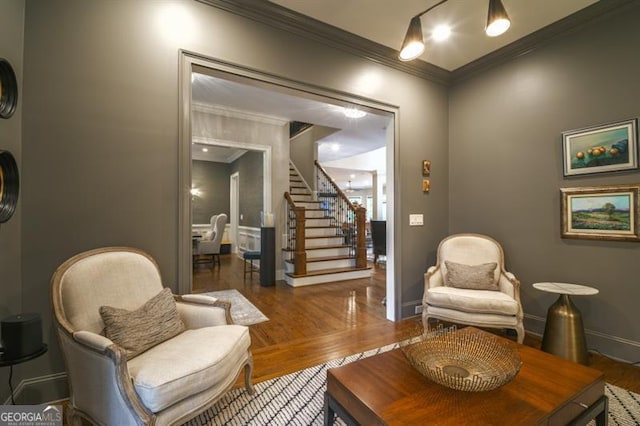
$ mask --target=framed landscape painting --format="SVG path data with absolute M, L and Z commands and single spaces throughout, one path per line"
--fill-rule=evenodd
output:
M 563 132 L 563 156 L 564 176 L 638 169 L 637 119 L 632 119 L 605 125 Z
M 617 185 L 611 186 L 572 188 L 561 188 L 562 200 L 562 238 L 569 238 L 630 241 L 640 241 L 638 226 L 638 208 L 640 185 Z

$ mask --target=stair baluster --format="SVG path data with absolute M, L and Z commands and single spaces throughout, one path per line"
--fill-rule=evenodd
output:
M 314 163 L 318 172 L 317 175 L 317 182 L 318 200 L 321 201 L 321 207 L 327 209 L 334 225 L 336 230 L 336 235 L 340 235 L 340 231 L 344 235 L 345 241 L 349 246 L 350 255 L 355 257 L 357 269 L 367 267 L 366 254 L 365 223 L 366 217 L 366 209 L 362 207 L 357 208 L 352 204 L 348 198 L 324 169 L 317 160 Z

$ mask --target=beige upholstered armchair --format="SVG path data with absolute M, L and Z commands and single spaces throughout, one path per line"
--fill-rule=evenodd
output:
M 180 424 L 210 407 L 233 386 L 244 369 L 246 390 L 253 392 L 250 380 L 252 367 L 248 327 L 231 324 L 230 304 L 204 295 L 173 296 L 169 289 L 163 287 L 157 263 L 147 254 L 133 248 L 111 247 L 81 253 L 64 262 L 55 272 L 52 279 L 52 299 L 56 325 L 67 370 L 70 390 L 69 417 L 70 424 L 77 425 L 85 418 L 98 425 L 167 425 Z
M 227 220 L 227 215 L 223 213 L 221 214 L 212 216 L 210 220 L 211 226 L 211 230 L 207 232 L 197 244 L 197 246 L 193 254 L 200 256 L 211 255 L 211 262 L 215 265 L 215 259 L 220 266 L 220 254 L 221 244 Z
M 449 322 L 490 328 L 513 329 L 517 332 L 517 341 L 522 344 L 524 337 L 523 314 L 519 291 L 520 283 L 512 273 L 505 271 L 503 250 L 499 243 L 489 237 L 476 234 L 458 234 L 447 237 L 439 244 L 437 256 L 437 264 L 429 268 L 425 274 L 425 288 L 423 298 L 423 324 L 427 330 L 429 318 L 437 318 Z

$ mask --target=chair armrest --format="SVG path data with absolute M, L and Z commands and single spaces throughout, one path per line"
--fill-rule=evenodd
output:
M 218 254 L 220 249 L 220 242 L 217 242 L 212 240 L 210 241 L 206 240 L 204 241 L 200 241 L 198 244 L 198 254 Z
M 184 295 L 182 296 L 175 296 L 177 309 L 187 329 L 193 329 L 211 326 L 233 324 L 230 311 L 231 306 L 230 302 L 219 300 L 209 296 L 201 295 Z
M 78 331 L 71 333 L 59 328 L 60 346 L 67 366 L 69 383 L 71 390 L 71 404 L 77 407 L 82 407 L 90 417 L 100 424 L 136 424 L 141 426 L 145 424 L 152 424 L 155 416 L 141 402 L 134 388 L 133 382 L 128 370 L 126 354 L 123 349 L 104 336 L 88 331 Z M 104 410 L 105 405 L 111 410 Z
M 437 266 L 431 266 L 424 275 L 425 289 L 444 285 L 442 273 L 441 269 Z
M 519 290 L 520 284 L 518 280 L 515 275 L 509 272 L 503 271 L 501 272 L 498 283 L 501 292 L 505 293 L 517 300 L 519 300 Z
M 115 344 L 111 340 L 104 336 L 88 331 L 77 331 L 72 334 L 74 340 L 79 343 L 101 352 L 105 352 L 108 347 Z

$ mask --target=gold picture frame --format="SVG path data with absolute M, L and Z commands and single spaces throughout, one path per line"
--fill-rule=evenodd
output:
M 431 161 L 429 160 L 423 160 L 422 163 L 422 175 L 426 177 L 430 176 L 431 165 Z
M 640 184 L 628 184 L 592 187 L 561 188 L 562 204 L 562 238 L 625 241 L 640 241 L 640 235 L 638 223 Z

